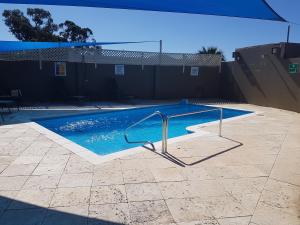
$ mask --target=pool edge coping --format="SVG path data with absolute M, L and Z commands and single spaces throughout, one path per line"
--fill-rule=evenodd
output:
M 73 153 L 83 158 L 89 162 L 94 165 L 98 165 L 115 159 L 121 158 L 143 152 L 149 151 L 142 146 L 136 147 L 113 153 L 106 155 L 99 155 L 84 147 L 46 128 L 34 121 L 29 121 L 25 124 L 34 129 L 44 135 L 55 143 L 64 147 Z M 203 131 L 202 128 L 219 124 L 219 120 L 209 122 L 186 127 L 187 130 L 193 132 L 192 133 L 177 137 L 168 139 L 168 144 L 171 144 L 179 142 L 188 140 L 194 138 L 203 136 L 209 134 L 218 135 L 213 132 Z M 247 114 L 225 119 L 223 119 L 223 123 L 227 123 L 232 121 L 241 119 L 256 115 L 264 113 L 260 111 L 255 111 Z M 162 141 L 157 142 L 153 143 L 157 150 L 161 149 Z M 230 109 L 245 110 L 246 109 L 235 108 L 221 107 L 224 108 Z M 213 106 L 212 104 L 207 106 Z

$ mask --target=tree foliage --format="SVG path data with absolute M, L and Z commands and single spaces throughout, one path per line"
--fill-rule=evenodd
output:
M 68 20 L 58 25 L 54 23 L 52 16 L 50 12 L 43 9 L 37 8 L 28 8 L 25 16 L 22 11 L 17 9 L 13 10 L 4 10 L 3 15 L 6 26 L 8 26 L 9 30 L 17 39 L 22 41 L 59 42 L 75 41 L 78 42 L 85 42 L 89 40 L 93 40 L 92 37 L 93 33 L 91 29 L 87 28 L 83 28 L 79 26 L 73 22 Z
M 202 47 L 202 49 L 197 52 L 200 54 L 216 54 L 221 55 L 222 59 L 222 61 L 226 61 L 226 59 L 222 50 L 221 50 L 216 47 Z
M 87 28 L 82 28 L 74 23 L 74 22 L 68 20 L 63 23 L 60 24 L 59 27 L 61 29 L 60 33 L 59 33 L 62 38 L 67 41 L 78 42 L 85 42 L 89 37 L 93 35 L 93 33 L 91 29 Z

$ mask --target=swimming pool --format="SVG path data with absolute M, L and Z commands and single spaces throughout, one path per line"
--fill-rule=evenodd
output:
M 69 116 L 35 120 L 36 123 L 80 145 L 99 155 L 105 155 L 136 147 L 142 145 L 137 143 L 130 144 L 125 141 L 124 136 L 124 130 L 132 124 L 157 111 L 169 116 L 198 111 L 214 109 L 214 107 L 202 105 L 184 104 L 175 104 L 173 105 L 156 106 L 123 110 L 80 115 Z M 171 138 L 189 134 L 186 128 L 190 126 L 219 120 L 220 116 L 220 111 L 212 111 L 210 112 L 169 119 L 169 124 L 168 137 Z M 131 129 L 128 133 L 129 140 L 148 140 L 152 142 L 162 141 L 162 132 L 161 117 L 157 115 Z M 233 109 L 223 109 L 223 118 L 226 119 L 251 113 L 253 112 Z

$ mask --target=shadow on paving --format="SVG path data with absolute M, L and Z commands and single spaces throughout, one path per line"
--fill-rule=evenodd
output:
M 113 222 L 105 220 L 93 218 L 89 218 L 88 216 L 83 216 L 57 210 L 49 208 L 46 208 L 23 202 L 5 197 L 0 195 L 0 224 L 3 225 L 121 225 L 121 223 Z M 9 206 L 12 202 L 18 205 L 20 209 L 9 209 Z M 70 208 L 71 207 L 65 207 Z
M 233 142 L 238 144 L 234 146 L 225 150 L 219 152 L 206 157 L 202 159 L 191 163 L 187 163 L 181 160 L 175 156 L 169 153 L 170 152 L 164 153 L 160 153 L 156 152 L 155 146 L 153 144 L 149 144 L 151 145 L 151 148 L 147 146 L 142 146 L 145 148 L 151 151 L 176 164 L 179 166 L 183 167 L 188 166 L 192 166 L 208 160 L 223 154 L 233 150 L 242 146 L 243 146 L 243 143 L 240 142 L 229 138 L 223 137 L 222 138 Z

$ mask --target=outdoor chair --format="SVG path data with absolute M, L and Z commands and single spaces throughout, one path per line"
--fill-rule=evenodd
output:
M 16 106 L 19 112 L 21 102 L 22 100 L 22 93 L 20 89 L 14 89 L 16 90 L 11 90 L 11 95 L 12 101 L 13 99 L 16 103 Z

